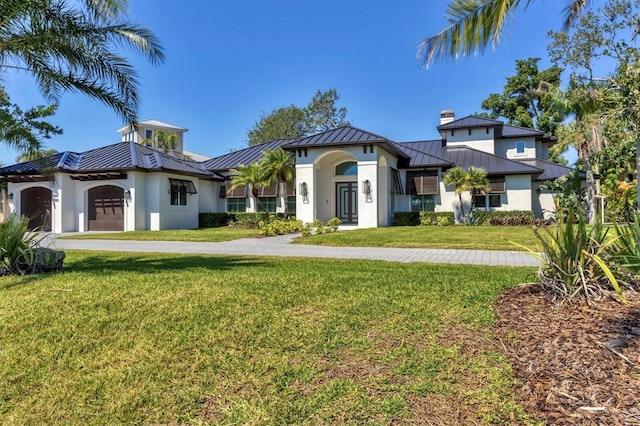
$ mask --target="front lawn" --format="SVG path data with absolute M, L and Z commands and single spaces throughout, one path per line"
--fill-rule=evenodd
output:
M 71 235 L 57 237 L 64 239 L 94 239 L 117 240 L 158 241 L 175 241 L 198 242 L 221 242 L 250 237 L 258 237 L 258 229 L 249 229 L 230 227 L 220 227 L 218 228 L 209 228 L 182 230 L 139 231 L 116 232 L 110 233 L 75 233 Z
M 68 251 L 68 272 L 28 277 L 0 277 L 0 424 L 363 424 L 418 423 L 427 419 L 435 424 L 454 415 L 460 424 L 515 423 L 524 416 L 512 391 L 513 378 L 507 361 L 499 352 L 488 328 L 495 318 L 490 305 L 503 290 L 530 279 L 531 268 L 460 266 L 332 260 L 80 252 Z
M 535 250 L 539 244 L 531 227 L 493 226 L 415 226 L 413 227 L 386 227 L 355 230 L 318 235 L 296 240 L 295 243 L 334 246 L 385 247 L 456 249 L 496 250 L 504 250 L 523 251 L 523 248 L 511 243 L 515 242 Z

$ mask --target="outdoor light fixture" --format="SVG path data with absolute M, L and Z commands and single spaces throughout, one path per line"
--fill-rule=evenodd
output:
M 367 179 L 362 182 L 362 192 L 365 194 L 365 198 L 366 202 L 371 202 L 372 200 L 371 194 L 372 192 L 371 184 L 370 180 Z
M 124 196 L 126 199 L 130 199 L 131 198 L 131 194 L 130 190 L 125 190 L 124 192 Z
M 306 182 L 302 182 L 300 185 L 300 195 L 302 196 L 303 202 L 304 203 L 306 204 L 309 203 L 309 198 L 308 185 Z
M 13 200 L 14 196 L 14 195 L 13 193 L 9 193 L 8 195 L 8 199 L 11 200 Z

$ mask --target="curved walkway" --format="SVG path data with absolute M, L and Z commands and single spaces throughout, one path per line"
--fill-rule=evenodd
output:
M 115 240 L 85 240 L 57 239 L 53 235 L 42 243 L 53 248 L 67 249 L 113 251 L 201 254 L 301 257 L 322 258 L 361 259 L 401 262 L 415 262 L 515 266 L 540 266 L 539 262 L 531 253 L 510 251 L 481 250 L 431 249 L 364 247 L 335 247 L 289 244 L 298 234 L 258 239 L 250 238 L 222 242 L 131 241 Z

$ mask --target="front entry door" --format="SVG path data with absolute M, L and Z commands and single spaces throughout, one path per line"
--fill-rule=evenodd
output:
M 348 223 L 353 224 L 357 223 L 357 182 L 340 182 L 336 184 L 336 207 L 337 211 L 336 216 L 344 223 Z

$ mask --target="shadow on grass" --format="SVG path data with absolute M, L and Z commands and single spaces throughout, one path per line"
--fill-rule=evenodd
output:
M 21 286 L 25 286 L 39 280 L 40 279 L 48 274 L 37 274 L 35 275 L 26 275 L 22 276 L 16 275 L 10 275 L 6 278 L 12 277 L 11 278 L 10 282 L 5 282 L 0 284 L 0 290 L 7 290 L 16 287 Z
M 107 255 L 89 255 L 71 259 L 65 264 L 66 270 L 74 272 L 94 272 L 98 271 L 129 272 L 146 272 L 150 273 L 166 271 L 184 270 L 202 268 L 212 271 L 218 271 L 229 270 L 240 267 L 259 267 L 263 268 L 273 266 L 268 262 L 252 257 L 230 256 L 182 255 L 168 256 L 164 255 L 134 254 L 111 253 Z

